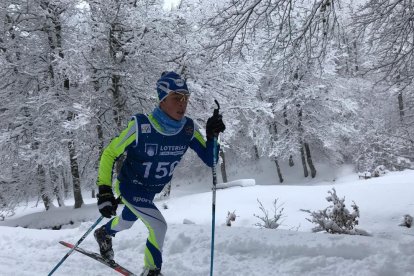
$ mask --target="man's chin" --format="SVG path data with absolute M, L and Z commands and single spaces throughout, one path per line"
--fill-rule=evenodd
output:
M 183 119 L 184 115 L 184 113 L 177 113 L 174 119 L 179 121 Z
M 170 116 L 170 118 L 176 121 L 181 121 L 184 116 L 177 115 L 175 116 Z

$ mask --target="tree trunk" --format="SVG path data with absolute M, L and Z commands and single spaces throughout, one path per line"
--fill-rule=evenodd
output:
M 358 72 L 359 71 L 358 60 L 358 54 L 357 43 L 355 39 L 353 42 L 353 52 L 354 64 L 354 68 L 355 72 Z
M 404 110 L 404 105 L 403 96 L 401 91 L 399 91 L 398 96 L 399 113 L 400 117 L 400 121 L 403 122 L 404 116 L 405 115 Z
M 220 150 L 219 154 L 222 160 L 222 162 L 220 166 L 221 167 L 221 171 L 223 183 L 227 183 L 228 181 L 226 170 L 225 155 L 224 151 L 222 150 Z
M 273 122 L 273 124 L 271 124 L 270 130 L 272 138 L 275 141 L 277 138 L 278 131 L 276 122 Z M 276 166 L 277 173 L 279 178 L 279 182 L 282 183 L 283 183 L 284 179 L 283 179 L 281 171 L 280 166 L 276 157 L 274 157 L 274 161 Z
M 124 26 L 115 22 L 111 24 L 109 32 L 109 42 L 110 40 L 109 49 L 110 55 L 114 64 L 118 66 L 125 62 L 125 56 L 129 53 L 127 53 L 120 43 L 124 34 Z M 120 75 L 116 73 L 111 73 L 111 79 L 112 85 L 111 89 L 113 97 L 114 107 L 113 112 L 115 121 L 118 127 L 118 130 L 121 130 L 121 128 L 125 113 L 125 101 L 122 96 L 122 80 Z
M 312 161 L 309 145 L 308 143 L 304 143 L 305 150 L 307 161 L 308 164 L 311 172 L 311 176 L 313 179 L 316 175 L 316 170 L 313 164 L 313 159 Z
M 256 160 L 259 160 L 260 156 L 258 147 L 255 145 L 253 145 L 254 152 Z M 256 138 L 256 134 L 257 133 L 253 132 L 253 139 L 255 142 Z
M 282 183 L 283 183 L 284 179 L 283 179 L 280 167 L 277 159 L 274 160 L 276 166 L 277 172 L 279 178 L 279 182 Z
M 287 107 L 285 104 L 283 114 L 284 119 L 284 123 L 286 127 L 287 128 L 288 128 L 289 122 L 287 118 Z M 292 167 L 294 166 L 293 156 L 291 154 L 289 157 L 289 166 Z M 288 132 L 288 129 L 286 129 L 286 132 Z
M 69 153 L 70 157 L 70 162 L 71 172 L 73 180 L 73 189 L 74 197 L 75 201 L 74 208 L 79 208 L 84 204 L 81 191 L 81 185 L 80 181 L 78 164 L 74 142 L 72 139 L 68 142 Z
M 58 203 L 58 206 L 61 207 L 65 206 L 63 199 L 61 196 L 61 193 L 59 188 L 58 185 L 55 185 L 54 187 L 54 191 L 53 191 Z
M 122 114 L 124 114 L 123 108 L 124 106 L 124 102 L 122 101 L 121 92 L 121 83 L 120 76 L 116 75 L 117 74 L 112 74 L 112 89 L 111 87 L 113 98 L 114 106 L 113 113 L 113 117 L 116 124 L 118 128 L 118 130 L 121 130 L 122 126 L 123 119 L 122 118 Z
M 60 180 L 57 172 L 58 168 L 52 167 L 49 170 L 50 175 L 52 184 L 54 188 L 53 189 L 53 193 L 57 200 L 59 208 L 60 207 L 65 206 L 64 201 L 62 197 L 62 192 Z
M 102 155 L 104 148 L 104 137 L 102 125 L 100 121 L 99 121 L 96 127 L 98 138 L 98 154 L 99 158 L 95 161 L 95 169 L 97 173 L 99 169 L 99 164 L 100 158 Z M 92 195 L 91 193 L 92 198 L 95 198 L 96 196 L 96 189 L 95 191 L 96 185 L 95 188 L 92 189 Z
M 40 188 L 40 192 L 42 200 L 44 204 L 46 211 L 49 210 L 52 205 L 52 201 L 51 201 L 50 197 L 46 188 L 46 183 L 45 170 L 43 166 L 44 165 L 38 164 L 37 169 L 38 180 L 38 184 Z
M 75 203 L 74 204 L 74 209 L 79 208 L 83 205 L 83 201 L 81 189 L 81 185 L 79 169 L 74 139 L 71 132 L 69 132 L 67 136 L 71 137 L 68 143 L 69 154 L 70 160 L 70 165 L 72 177 L 73 185 L 73 190 Z M 68 93 L 69 89 L 69 80 L 65 77 L 64 83 L 64 87 L 67 93 Z M 69 111 L 67 116 L 67 120 L 70 121 L 75 117 L 75 113 L 74 115 L 73 112 Z
M 308 172 L 306 161 L 305 153 L 303 145 L 303 143 L 301 143 L 300 150 L 301 157 L 304 173 L 304 177 L 308 177 L 309 173 Z
M 256 160 L 258 160 L 260 157 L 258 149 L 256 145 L 252 146 L 254 147 L 254 151 Z
M 289 166 L 292 167 L 294 166 L 294 162 L 293 157 L 294 156 L 290 155 L 289 160 Z
M 64 196 L 65 199 L 69 197 L 70 186 L 70 182 L 67 176 L 67 173 L 62 168 L 61 173 L 61 175 L 63 184 L 63 188 Z
M 96 40 L 98 40 L 99 34 L 101 32 L 99 27 L 100 25 L 97 21 L 97 12 L 99 9 L 97 5 L 99 2 L 89 3 L 91 12 L 91 18 L 93 23 L 92 26 L 92 39 L 93 45 L 91 49 L 92 57 L 99 55 L 99 50 L 96 49 Z M 100 159 L 102 155 L 104 148 L 104 133 L 102 123 L 102 119 L 106 113 L 102 111 L 102 105 L 98 104 L 100 107 L 96 128 L 98 139 L 98 157 L 94 163 L 95 171 L 98 172 Z M 102 89 L 101 84 L 99 80 L 99 76 L 98 69 L 93 66 L 91 68 L 92 80 L 92 84 L 94 89 L 95 95 L 100 95 L 102 91 L 100 90 Z M 97 186 L 95 185 L 91 192 L 91 197 L 96 199 L 96 190 Z
M 302 124 L 302 115 L 303 117 L 302 110 L 300 104 L 295 105 L 298 109 L 298 122 L 299 140 L 300 150 L 302 165 L 303 165 L 304 175 L 306 178 L 309 175 L 307 167 L 306 160 L 305 152 L 303 142 L 303 134 L 304 132 Z
M 113 102 L 114 106 L 113 111 L 113 117 L 119 131 L 121 131 L 125 113 L 125 101 L 122 94 L 122 80 L 120 75 L 112 72 L 111 77 L 111 90 L 113 98 Z M 125 52 L 125 49 L 121 46 L 120 42 L 124 33 L 124 26 L 123 26 L 115 22 L 111 24 L 111 27 L 109 33 L 109 51 L 112 58 L 113 63 L 117 66 L 121 67 L 121 64 L 125 62 L 125 56 L 129 53 Z M 124 158 L 122 155 L 116 162 L 114 167 L 116 175 L 120 172 Z

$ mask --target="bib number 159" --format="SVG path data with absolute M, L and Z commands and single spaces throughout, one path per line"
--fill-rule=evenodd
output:
M 178 165 L 179 161 L 175 161 L 171 163 L 169 162 L 158 162 L 155 169 L 155 178 L 160 179 L 167 176 L 172 176 L 174 170 L 177 165 Z M 145 163 L 141 163 L 145 166 L 144 178 L 148 178 L 152 167 L 154 164 L 151 162 L 143 162 Z

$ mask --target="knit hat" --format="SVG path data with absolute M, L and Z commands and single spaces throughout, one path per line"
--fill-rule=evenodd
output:
M 158 97 L 160 102 L 165 99 L 168 95 L 169 93 L 174 92 L 186 95 L 189 95 L 190 93 L 188 90 L 187 85 L 184 79 L 182 79 L 180 75 L 172 71 L 170 72 L 167 71 L 162 73 L 161 77 L 157 82 L 157 89 Z

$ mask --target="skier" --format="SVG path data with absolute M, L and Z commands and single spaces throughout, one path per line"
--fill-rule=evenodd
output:
M 97 205 L 103 217 L 112 218 L 108 223 L 94 231 L 95 238 L 99 245 L 101 255 L 106 259 L 113 260 L 112 238 L 116 233 L 130 228 L 138 218 L 148 227 L 149 234 L 144 254 L 144 272 L 140 275 L 161 275 L 162 257 L 163 244 L 167 228 L 167 224 L 163 216 L 153 202 L 154 196 L 161 191 L 172 178 L 174 170 L 189 147 L 194 150 L 204 163 L 209 166 L 213 167 L 213 138 L 226 129 L 220 114 L 216 114 L 208 119 L 206 127 L 207 142 L 204 138 L 196 124 L 185 114 L 190 95 L 186 82 L 180 75 L 174 72 L 164 72 L 156 84 L 159 101 L 159 105 L 149 115 L 139 114 L 133 116 L 126 129 L 113 139 L 103 151 L 100 161 L 97 184 L 99 189 Z M 112 188 L 112 171 L 115 160 L 125 152 L 127 153 L 120 172 L 115 182 L 114 189 L 125 205 L 120 216 L 116 216 L 117 203 Z M 216 157 L 219 149 L 216 147 Z

